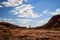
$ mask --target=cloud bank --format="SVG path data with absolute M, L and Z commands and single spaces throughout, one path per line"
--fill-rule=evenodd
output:
M 2 4 L 6 7 L 12 7 L 17 6 L 23 3 L 23 0 L 7 0 L 6 2 L 2 2 Z
M 41 26 L 48 22 L 50 18 L 46 18 L 41 20 L 40 18 L 40 20 L 36 18 L 44 17 L 43 16 L 48 14 L 53 15 L 55 15 L 60 14 L 60 9 L 58 8 L 54 11 L 48 10 L 44 10 L 41 14 L 37 13 L 35 13 L 33 9 L 36 8 L 31 4 L 24 4 L 24 2 L 28 2 L 28 0 L 8 0 L 6 1 L 5 1 L 1 3 L 2 5 L 1 4 L 0 7 L 1 8 L 3 8 L 3 6 L 1 6 L 4 5 L 4 7 L 12 7 L 14 8 L 10 11 L 9 11 L 11 15 L 17 16 L 17 19 L 13 19 L 9 18 L 10 19 L 4 18 L 0 18 L 0 21 L 3 21 L 8 22 L 22 26 L 27 26 L 28 28 L 29 25 L 36 26 Z M 24 18 L 24 19 L 20 19 L 20 18 Z M 27 19 L 25 19 L 25 18 L 26 18 Z M 30 18 L 32 19 L 29 19 Z M 35 20 L 32 20 L 33 19 Z M 36 19 L 37 19 L 37 20 L 36 21 Z M 33 23 L 34 23 L 34 24 L 33 25 Z
M 11 12 L 13 12 L 14 15 L 19 15 L 16 17 L 21 17 L 32 18 L 36 18 L 40 16 L 36 13 L 34 13 L 33 9 L 34 7 L 30 4 L 26 4 L 28 5 L 24 4 L 20 6 L 14 8 Z

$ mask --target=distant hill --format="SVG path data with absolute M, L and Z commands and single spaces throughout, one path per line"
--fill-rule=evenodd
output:
M 15 29 L 26 29 L 26 27 L 23 27 L 19 26 L 6 22 L 0 22 L 0 26 L 5 26 L 6 28 Z
M 51 18 L 48 22 L 48 23 L 42 26 L 36 27 L 36 29 L 40 29 L 38 28 L 42 29 L 40 28 L 45 29 L 53 29 L 60 30 L 60 14 L 58 15 L 56 15 Z

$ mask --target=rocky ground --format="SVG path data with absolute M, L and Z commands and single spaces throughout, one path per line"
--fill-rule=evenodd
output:
M 53 31 L 53 30 L 22 30 L 20 34 L 21 36 L 24 36 L 24 35 L 27 36 L 26 38 L 31 40 L 60 40 L 60 31 Z M 30 36 L 28 37 L 28 36 Z M 23 38 L 22 38 L 23 39 Z
M 6 29 L 2 30 L 3 28 L 0 30 L 0 40 L 60 40 L 60 31 L 47 30 L 33 30 L 25 29 L 27 30 L 23 29 L 25 30 L 12 29 Z

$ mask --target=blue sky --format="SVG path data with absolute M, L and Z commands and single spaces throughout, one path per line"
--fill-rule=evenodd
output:
M 55 15 L 60 14 L 60 0 L 0 0 L 0 21 L 8 22 L 14 24 L 21 26 L 27 26 L 27 28 L 30 24 L 32 27 L 41 26 L 48 22 L 51 17 Z

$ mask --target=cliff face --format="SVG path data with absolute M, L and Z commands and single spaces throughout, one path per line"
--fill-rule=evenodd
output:
M 38 28 L 43 29 L 51 29 L 55 30 L 53 29 L 60 30 L 60 15 L 56 15 L 52 17 L 48 22 L 48 23 L 42 26 L 36 27 L 36 29 L 40 29 Z
M 56 15 L 54 16 L 50 19 L 48 23 L 43 26 L 45 28 L 56 29 L 60 29 L 60 15 Z

